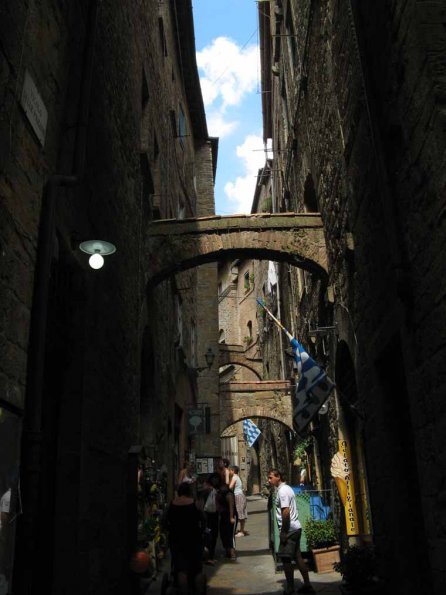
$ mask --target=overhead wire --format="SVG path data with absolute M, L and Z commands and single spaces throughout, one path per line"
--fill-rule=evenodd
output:
M 227 72 L 230 67 L 229 63 L 226 68 L 217 76 L 217 78 L 212 81 L 210 81 L 210 84 L 213 85 L 222 78 L 223 75 Z M 252 38 L 258 31 L 258 26 L 253 32 L 245 43 L 240 47 L 240 51 L 242 51 L 247 46 L 249 42 Z

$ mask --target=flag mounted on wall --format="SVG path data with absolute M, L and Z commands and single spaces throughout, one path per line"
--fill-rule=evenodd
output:
M 293 428 L 300 433 L 317 413 L 328 398 L 332 391 L 335 387 L 335 383 L 330 379 L 324 369 L 312 359 L 302 346 L 269 310 L 259 298 L 256 302 L 265 310 L 270 317 L 285 333 L 290 341 L 294 357 L 298 367 L 299 381 L 295 393 L 293 401 Z
M 258 427 L 249 419 L 245 419 L 243 422 L 243 431 L 245 440 L 248 446 L 252 447 L 261 433 Z
M 294 427 L 298 432 L 304 428 L 314 416 L 326 400 L 335 386 L 334 382 L 329 378 L 327 374 L 308 354 L 297 340 L 293 338 L 290 341 L 296 363 L 298 368 L 299 380 L 294 397 L 293 408 L 293 423 Z

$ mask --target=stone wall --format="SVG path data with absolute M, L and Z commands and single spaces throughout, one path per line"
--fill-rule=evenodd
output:
M 329 264 L 329 289 L 324 294 L 308 275 L 282 273 L 283 302 L 290 305 L 285 309 L 306 343 L 308 325 L 337 325 L 337 336 L 315 342 L 316 356 L 328 355 L 327 364 L 341 384 L 352 370 L 354 383 L 338 392 L 338 406 L 345 418 L 353 418 L 342 427 L 364 438 L 374 540 L 381 554 L 381 575 L 393 586 L 410 594 L 422 588 L 410 569 L 416 564 L 421 578 L 438 594 L 444 589 L 446 577 L 439 561 L 444 553 L 440 528 L 443 510 L 439 494 L 443 493 L 444 425 L 444 408 L 439 394 L 444 393 L 445 380 L 436 363 L 444 360 L 444 280 L 437 275 L 444 262 L 442 245 L 444 234 L 445 152 L 443 103 L 445 90 L 443 73 L 445 64 L 444 6 L 436 2 L 341 2 L 326 0 L 318 2 L 281 2 L 284 12 L 278 29 L 290 37 L 271 39 L 273 60 L 276 64 L 271 103 L 274 145 L 279 151 L 274 167 L 282 172 L 276 183 L 277 204 L 281 210 L 320 211 L 324 225 Z M 336 448 L 336 427 L 331 424 L 332 441 L 331 454 Z M 410 517 L 410 538 L 405 520 Z
M 169 280 L 147 294 L 145 284 L 151 265 L 144 256 L 147 223 L 155 217 L 182 217 L 213 213 L 214 141 L 208 140 L 193 48 L 185 49 L 193 36 L 189 18 L 177 19 L 169 3 L 142 0 L 138 2 L 99 2 L 88 113 L 78 114 L 85 50 L 85 35 L 95 2 L 5 2 L 0 9 L 0 147 L 0 249 L 1 404 L 18 413 L 24 409 L 25 430 L 21 458 L 24 514 L 18 520 L 15 591 L 33 593 L 44 584 L 54 593 L 120 593 L 129 591 L 128 554 L 136 533 L 129 516 L 137 479 L 129 476 L 129 448 L 143 444 L 168 479 L 171 493 L 182 455 L 190 449 L 186 412 L 189 405 L 201 400 L 199 387 L 189 373 L 201 356 L 203 346 L 216 346 L 216 274 L 211 265 L 204 273 L 189 271 Z M 30 396 L 27 375 L 31 315 L 37 312 L 32 303 L 37 248 L 43 234 L 39 230 L 44 190 L 52 174 L 82 174 L 83 150 L 75 155 L 76 142 L 82 144 L 85 136 L 85 170 L 77 186 L 57 188 L 54 227 L 50 235 L 51 269 L 41 402 Z M 25 74 L 29 71 L 49 115 L 43 148 L 20 104 Z M 87 256 L 79 251 L 79 242 L 97 238 L 111 241 L 118 249 L 98 272 L 87 267 Z M 202 388 L 216 402 L 218 376 L 216 371 Z M 193 330 L 204 318 L 209 323 L 206 336 L 193 338 Z M 180 6 L 191 16 L 191 3 Z M 197 310 L 197 287 L 203 297 Z

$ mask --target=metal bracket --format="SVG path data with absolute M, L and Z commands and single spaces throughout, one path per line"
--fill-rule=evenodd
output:
M 337 323 L 336 323 L 332 326 L 317 326 L 316 328 L 312 329 L 310 327 L 310 323 L 308 323 L 308 333 L 309 337 L 326 336 L 332 332 L 338 333 L 337 332 Z

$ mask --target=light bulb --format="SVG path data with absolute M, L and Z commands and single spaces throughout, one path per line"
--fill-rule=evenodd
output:
M 98 269 L 102 268 L 102 267 L 104 263 L 104 259 L 101 254 L 100 254 L 96 252 L 89 258 L 89 263 L 90 267 L 97 270 Z
M 327 402 L 324 402 L 318 411 L 319 415 L 324 415 L 328 413 L 329 406 Z

